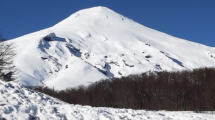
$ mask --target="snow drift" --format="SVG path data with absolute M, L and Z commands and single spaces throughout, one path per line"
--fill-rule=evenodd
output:
M 141 120 L 145 119 L 150 120 L 202 120 L 202 119 L 206 120 L 210 120 L 215 119 L 215 116 L 211 114 L 199 114 L 192 112 L 178 112 L 156 111 L 134 110 L 128 109 L 124 109 L 102 108 L 95 108 L 88 106 L 73 105 L 65 103 L 59 100 L 46 95 L 26 88 L 14 82 L 6 83 L 0 80 L 0 119 L 2 120 L 6 119 L 7 120 Z
M 64 20 L 54 26 L 40 31 L 25 35 L 15 39 L 9 40 L 17 45 L 16 49 L 17 55 L 14 62 L 15 66 L 19 69 L 20 78 L 19 79 L 21 84 L 30 86 L 45 85 L 59 89 L 64 89 L 68 87 L 76 86 L 82 84 L 86 85 L 92 82 L 113 77 L 117 77 L 126 76 L 130 74 L 136 74 L 148 71 L 176 70 L 191 69 L 201 67 L 210 67 L 215 66 L 215 48 L 210 47 L 171 36 L 161 32 L 148 28 L 133 21 L 105 7 L 95 7 L 76 12 Z

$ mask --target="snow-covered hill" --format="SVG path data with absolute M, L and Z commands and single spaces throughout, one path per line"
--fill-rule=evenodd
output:
M 17 83 L 12 82 L 8 83 L 2 82 L 0 79 L 0 120 L 58 120 L 204 120 L 215 120 L 215 115 L 211 114 L 199 114 L 192 112 L 179 112 L 157 111 L 134 110 L 128 109 L 124 109 L 102 108 L 95 108 L 88 106 L 73 105 L 65 103 L 61 101 L 38 92 L 33 91 L 21 86 Z
M 44 84 L 50 87 L 54 87 L 57 89 L 64 89 L 68 87 L 84 84 L 85 85 L 98 80 L 113 77 L 119 77 L 149 71 L 176 70 L 191 69 L 205 66 L 210 67 L 215 66 L 215 48 L 210 47 L 171 36 L 161 32 L 148 28 L 133 21 L 105 7 L 95 7 L 76 12 L 64 20 L 54 26 L 40 31 L 25 35 L 7 42 L 15 42 L 17 54 L 14 63 L 20 71 L 20 82 L 25 85 L 40 85 Z

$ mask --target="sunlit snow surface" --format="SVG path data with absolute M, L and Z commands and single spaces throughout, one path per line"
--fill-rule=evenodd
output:
M 21 86 L 17 83 L 11 82 L 7 83 L 0 81 L 0 119 L 4 118 L 7 120 L 215 120 L 215 115 L 211 114 L 199 114 L 192 112 L 179 112 L 157 111 L 134 110 L 128 109 L 124 109 L 102 108 L 95 108 L 88 106 L 73 105 L 65 103 L 57 99 L 48 96 L 44 94 L 33 91 Z
M 86 85 L 92 82 L 107 78 L 126 76 L 130 74 L 135 74 L 149 71 L 176 70 L 191 69 L 205 66 L 210 67 L 215 66 L 215 48 L 210 47 L 200 44 L 177 38 L 155 30 L 148 28 L 133 21 L 105 7 L 95 7 L 76 12 L 61 22 L 52 27 L 33 33 L 8 41 L 9 42 L 15 42 L 17 54 L 14 63 L 20 71 L 20 82 L 25 85 L 40 85 L 44 84 L 55 89 L 64 89 L 68 87 L 75 86 L 82 84 Z M 50 41 L 43 39 L 47 35 L 51 37 Z

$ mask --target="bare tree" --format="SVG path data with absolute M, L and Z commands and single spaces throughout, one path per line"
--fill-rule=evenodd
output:
M 88 105 L 96 107 L 104 107 L 127 108 L 137 109 L 158 110 L 177 110 L 184 111 L 189 110 L 198 112 L 205 111 L 215 111 L 215 79 L 215 68 L 200 68 L 198 69 L 181 71 L 177 71 L 169 72 L 166 71 L 155 73 L 132 75 L 126 77 L 116 78 L 98 81 L 96 83 L 92 83 L 88 86 L 81 86 L 59 91 L 50 88 L 38 87 L 33 89 L 57 98 L 69 103 L 74 104 Z
M 5 81 L 10 81 L 15 80 L 14 74 L 16 73 L 16 70 L 14 66 L 13 65 L 13 59 L 15 55 L 14 49 L 14 45 L 13 43 L 7 44 L 6 43 L 1 41 L 2 40 L 6 40 L 0 35 L 0 42 L 1 40 L 0 44 L 0 79 L 1 79 Z

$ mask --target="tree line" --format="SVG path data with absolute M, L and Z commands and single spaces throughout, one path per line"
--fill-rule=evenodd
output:
M 168 110 L 185 111 L 189 110 L 194 111 L 215 111 L 215 68 L 198 68 L 200 69 L 166 72 L 168 71 L 158 72 L 154 72 L 131 75 L 126 77 L 109 79 L 103 80 L 93 83 L 88 86 L 80 86 L 58 91 L 52 88 L 44 87 L 38 87 L 32 88 L 38 91 L 49 95 L 71 104 L 89 105 L 96 107 L 103 107 L 126 108 L 136 109 L 157 110 Z

